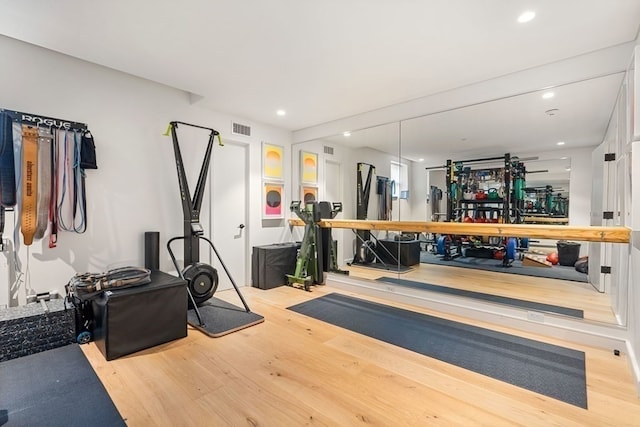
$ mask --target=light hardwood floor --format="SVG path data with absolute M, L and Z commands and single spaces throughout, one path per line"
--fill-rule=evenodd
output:
M 190 327 L 188 337 L 112 361 L 107 362 L 93 343 L 81 346 L 129 426 L 359 426 L 428 426 L 433 425 L 482 426 L 627 426 L 640 425 L 640 400 L 636 397 L 631 374 L 625 355 L 617 357 L 608 351 L 564 342 L 478 322 L 473 324 L 585 351 L 588 406 L 587 410 L 321 322 L 285 309 L 291 305 L 332 292 L 354 294 L 333 289 L 328 285 L 314 287 L 308 292 L 288 287 L 281 287 L 265 291 L 253 288 L 243 288 L 243 294 L 254 311 L 266 317 L 265 323 L 216 339 L 210 338 Z M 401 304 L 393 305 L 464 322 L 461 318 Z M 237 302 L 235 294 L 225 291 L 216 295 Z M 389 304 L 375 298 L 360 297 Z

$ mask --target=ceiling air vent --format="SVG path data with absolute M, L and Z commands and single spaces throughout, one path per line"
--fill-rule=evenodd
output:
M 251 127 L 247 125 L 239 124 L 241 123 L 232 122 L 232 134 L 246 136 L 251 136 Z
M 324 154 L 333 155 L 334 153 L 334 147 L 324 146 Z

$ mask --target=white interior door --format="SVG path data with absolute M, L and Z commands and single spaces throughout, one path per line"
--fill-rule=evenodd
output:
M 247 253 L 247 202 L 247 163 L 248 145 L 225 141 L 225 145 L 221 147 L 216 145 L 211 163 L 211 196 L 209 200 L 211 213 L 210 226 L 211 234 L 210 238 L 236 284 L 244 287 L 247 283 L 248 270 Z M 211 254 L 211 264 L 218 270 L 219 282 L 218 291 L 232 288 L 231 282 L 215 254 Z
M 325 164 L 325 182 L 324 197 L 321 197 L 322 200 L 332 202 L 342 201 L 341 169 L 341 164 L 338 162 L 327 160 Z

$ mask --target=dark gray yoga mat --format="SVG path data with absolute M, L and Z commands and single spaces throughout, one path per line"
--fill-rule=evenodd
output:
M 98 377 L 77 344 L 73 344 L 15 359 L 0 363 L 0 426 L 59 426 L 63 427 L 74 426 L 83 427 L 122 426 L 126 425 Z
M 401 273 L 405 273 L 412 270 L 412 267 L 408 266 L 401 265 L 395 264 L 371 263 L 355 263 L 350 265 L 357 267 L 370 268 L 372 269 L 383 270 L 391 272 Z
M 587 403 L 585 369 L 585 357 L 583 352 L 423 314 L 339 294 L 334 293 L 289 307 L 291 310 L 364 335 L 503 381 L 571 404 L 586 409 Z
M 442 256 L 423 251 L 420 256 L 420 262 L 430 264 L 477 269 L 489 271 L 513 274 L 573 281 L 588 283 L 588 275 L 577 271 L 574 267 L 556 265 L 550 268 L 523 266 L 521 260 L 514 260 L 511 267 L 503 267 L 500 260 L 482 258 L 466 257 L 458 257 L 448 261 L 444 260 Z
M 578 318 L 584 318 L 584 314 L 583 310 L 575 309 L 559 306 L 505 297 L 448 287 L 403 279 L 386 277 L 381 277 L 376 280 L 380 281 L 418 289 L 460 296 L 493 302 L 525 309 L 551 313 L 563 315 Z

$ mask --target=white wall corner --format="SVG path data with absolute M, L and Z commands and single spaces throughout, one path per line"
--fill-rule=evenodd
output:
M 626 348 L 630 366 L 635 381 L 637 398 L 638 396 L 640 399 L 640 362 L 638 359 L 637 354 L 634 349 L 633 343 L 629 341 L 626 341 Z

